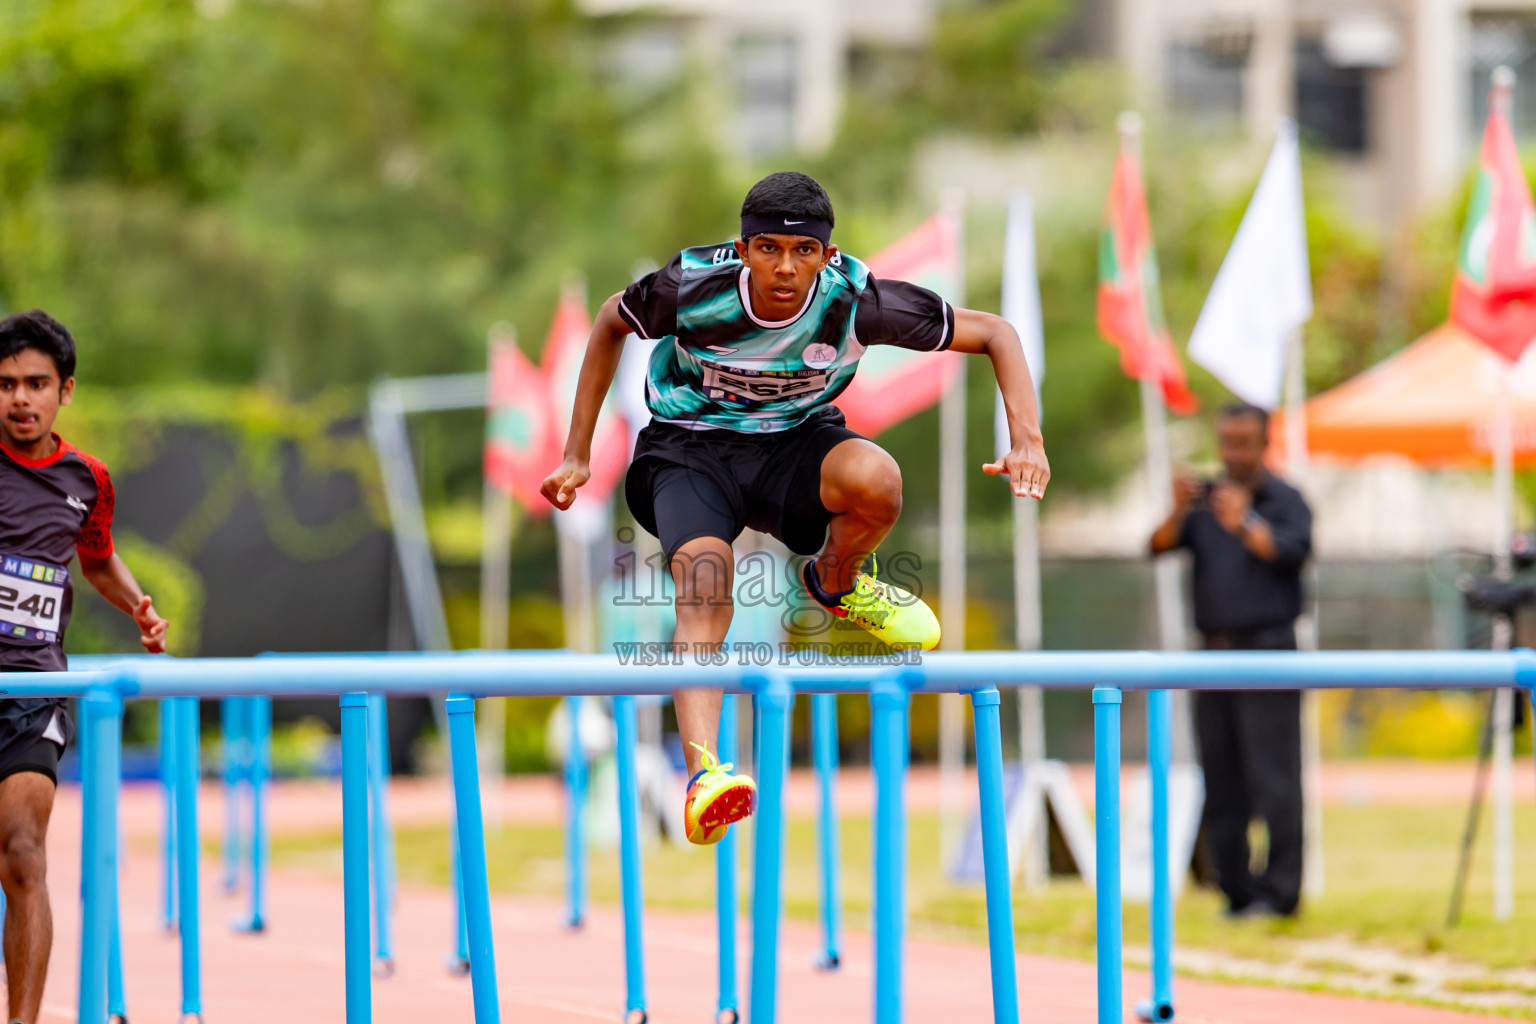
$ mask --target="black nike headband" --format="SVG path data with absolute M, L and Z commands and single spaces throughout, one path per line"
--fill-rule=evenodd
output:
M 825 246 L 830 244 L 832 224 L 828 221 L 806 215 L 766 214 L 743 214 L 741 220 L 741 237 L 744 241 L 757 234 L 789 235 L 815 238 Z

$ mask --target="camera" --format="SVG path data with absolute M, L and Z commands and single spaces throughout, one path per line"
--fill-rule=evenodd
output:
M 1487 577 L 1479 577 L 1468 574 L 1457 579 L 1457 589 L 1462 593 L 1465 606 L 1469 610 L 1511 616 L 1521 607 L 1536 602 L 1536 586 L 1514 583 Z

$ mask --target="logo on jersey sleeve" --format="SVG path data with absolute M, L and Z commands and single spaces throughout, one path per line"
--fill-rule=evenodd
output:
M 86 503 L 80 499 L 72 495 L 66 495 L 66 502 L 70 507 L 80 511 L 88 511 L 88 507 Z

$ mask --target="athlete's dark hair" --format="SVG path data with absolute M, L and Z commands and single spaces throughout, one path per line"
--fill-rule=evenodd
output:
M 73 377 L 76 369 L 76 348 L 74 339 L 67 328 L 39 308 L 28 312 L 14 314 L 0 321 L 0 360 L 7 359 L 29 349 L 38 351 L 51 358 L 62 381 Z
M 1219 412 L 1219 418 L 1242 418 L 1251 417 L 1257 419 L 1260 429 L 1261 436 L 1268 438 L 1270 416 L 1268 411 L 1259 406 L 1245 402 L 1239 401 L 1224 405 Z
M 829 227 L 836 225 L 832 204 L 823 187 L 814 178 L 799 172 L 785 171 L 768 175 L 753 186 L 746 195 L 741 210 L 742 218 L 750 215 L 802 217 L 825 221 Z

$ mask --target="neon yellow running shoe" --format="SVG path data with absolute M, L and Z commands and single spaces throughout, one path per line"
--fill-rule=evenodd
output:
M 733 764 L 720 762 L 704 745 L 692 743 L 702 754 L 704 766 L 690 781 L 685 802 L 684 817 L 687 839 L 695 845 L 713 845 L 724 837 L 729 825 L 752 814 L 755 808 L 757 793 L 755 782 L 747 776 L 732 774 Z
M 815 583 L 813 560 L 805 564 L 804 583 L 812 597 L 835 614 L 868 631 L 884 643 L 900 649 L 916 648 L 927 651 L 937 648 L 941 638 L 941 627 L 934 612 L 914 593 L 861 572 L 856 576 L 854 590 L 838 596 L 838 603 L 834 605 L 822 600 L 823 589 Z M 872 568 L 879 571 L 872 555 Z

